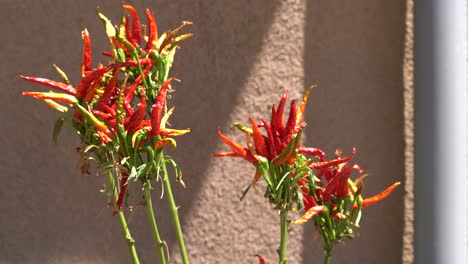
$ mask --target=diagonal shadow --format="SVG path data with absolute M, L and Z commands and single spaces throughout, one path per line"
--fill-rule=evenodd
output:
M 81 177 L 78 168 L 78 154 L 73 150 L 77 140 L 72 130 L 66 127 L 60 137 L 59 145 L 54 145 L 50 139 L 51 122 L 58 116 L 40 103 L 20 98 L 19 104 L 6 98 L 17 98 L 19 91 L 11 91 L 11 97 L 2 97 L 2 103 L 9 111 L 0 111 L 5 129 L 4 153 L 10 153 L 0 159 L 5 174 L 12 175 L 1 190 L 0 196 L 11 203 L 1 203 L 3 213 L 9 217 L 1 217 L 0 244 L 0 262 L 21 263 L 128 263 L 128 255 L 116 220 L 105 206 L 105 198 L 98 191 L 100 185 L 105 182 L 104 177 Z M 183 82 L 174 86 L 178 90 L 171 103 L 177 106 L 172 122 L 175 127 L 191 127 L 191 134 L 178 140 L 178 151 L 171 153 L 185 172 L 185 179 L 188 189 L 184 190 L 179 186 L 174 186 L 183 224 L 188 222 L 187 216 L 208 172 L 208 162 L 215 149 L 216 128 L 227 121 L 234 107 L 239 90 L 244 84 L 262 44 L 262 40 L 269 27 L 279 1 L 264 0 L 210 1 L 182 1 L 158 0 L 148 6 L 154 11 L 160 31 L 178 26 L 181 20 L 190 20 L 195 24 L 188 30 L 196 35 L 184 43 L 178 53 L 172 73 L 178 73 Z M 72 80 L 78 79 L 81 50 L 80 32 L 86 25 L 92 37 L 94 55 L 108 45 L 103 33 L 103 28 L 94 11 L 96 4 L 116 23 L 121 13 L 120 2 L 96 1 L 44 1 L 40 3 L 33 1 L 7 1 L 1 11 L 0 22 L 8 26 L 5 30 L 13 42 L 4 47 L 2 54 L 11 60 L 12 67 L 2 72 L 5 87 L 20 87 L 24 89 L 34 89 L 17 80 L 17 70 L 33 75 L 55 78 L 52 69 L 45 64 L 57 63 L 67 72 Z M 130 220 L 132 226 L 146 228 L 133 228 L 142 263 L 149 263 L 155 256 L 150 233 L 147 229 L 147 218 L 142 208 L 137 207 Z M 178 254 L 172 225 L 167 217 L 158 217 L 161 235 L 168 241 L 173 256 Z M 165 201 L 156 201 L 157 215 L 169 215 Z M 146 3 L 129 1 L 143 14 Z M 40 142 L 22 142 L 31 132 Z M 15 120 L 8 118 L 9 113 L 16 113 Z M 27 32 L 27 39 L 16 32 Z
M 307 2 L 305 34 L 305 88 L 312 83 L 318 84 L 318 88 L 314 90 L 306 116 L 308 124 L 307 131 L 307 145 L 323 148 L 331 157 L 337 147 L 348 153 L 354 145 L 358 151 L 356 160 L 370 176 L 366 180 L 365 197 L 379 192 L 395 181 L 404 181 L 403 98 L 403 83 L 402 79 L 405 15 L 405 1 L 335 1 L 316 0 Z M 362 221 L 355 240 L 348 240 L 334 248 L 333 263 L 401 263 L 403 220 L 403 191 L 400 187 L 394 194 L 376 206 L 365 209 Z M 313 239 L 315 232 L 313 225 L 308 225 L 305 229 L 303 263 L 309 263 L 311 259 L 323 258 L 321 238 Z

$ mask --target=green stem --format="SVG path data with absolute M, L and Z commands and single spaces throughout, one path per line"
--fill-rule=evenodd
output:
M 166 167 L 166 163 L 162 159 L 163 180 L 165 191 L 167 196 L 173 222 L 175 226 L 176 231 L 176 235 L 178 242 L 182 258 L 184 264 L 189 264 L 189 261 L 185 245 L 181 226 L 178 214 L 178 208 L 175 203 L 175 201 L 172 192 L 171 186 Z M 161 156 L 164 157 L 164 155 L 161 151 Z
M 127 224 L 124 213 L 120 210 L 117 213 L 120 225 L 124 233 L 125 238 L 127 243 L 128 249 L 132 259 L 132 263 L 135 264 L 140 264 L 139 259 L 136 250 L 135 244 L 135 240 L 133 239 Z M 113 175 L 111 173 L 107 173 L 109 183 L 112 194 L 114 199 L 114 203 L 118 198 L 118 194 L 117 187 L 116 187 Z
M 164 245 L 162 240 L 161 240 L 156 221 L 155 216 L 153 209 L 151 197 L 151 188 L 150 181 L 148 178 L 143 185 L 144 187 L 144 194 L 146 209 L 148 217 L 149 222 L 152 230 L 153 237 L 157 251 L 157 255 L 158 255 L 160 261 L 158 262 L 161 264 L 165 264 L 166 262 L 164 253 L 163 248 Z
M 325 264 L 329 264 L 331 263 L 331 259 L 332 253 L 331 255 L 332 247 L 330 246 L 326 246 L 324 249 L 325 256 L 324 263 Z
M 279 252 L 280 260 L 280 264 L 287 264 L 287 247 L 288 229 L 288 225 L 287 210 L 281 210 L 280 215 L 280 219 L 281 239 Z

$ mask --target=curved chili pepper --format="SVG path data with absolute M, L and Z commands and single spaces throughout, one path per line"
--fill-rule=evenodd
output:
M 155 19 L 153 15 L 149 9 L 146 9 L 146 13 L 148 21 L 149 27 L 148 37 L 148 41 L 145 48 L 145 51 L 149 51 L 154 45 L 155 44 L 153 43 L 158 41 L 158 32 L 157 25 Z
M 288 97 L 288 92 L 286 89 L 286 91 L 282 98 L 281 99 L 277 109 L 276 110 L 275 124 L 271 124 L 274 128 L 279 134 L 280 135 L 284 136 L 284 131 L 285 129 L 283 123 L 284 125 L 284 108 L 286 101 Z
M 249 122 L 251 123 L 252 127 L 252 133 L 257 154 L 258 154 L 264 157 L 269 157 L 268 152 L 264 138 L 259 129 L 256 123 L 253 119 L 254 118 L 249 117 Z
M 221 133 L 220 129 L 218 127 L 218 134 L 222 141 L 226 143 L 231 149 L 231 150 L 239 156 L 254 164 L 258 162 L 257 160 L 252 154 L 249 150 L 238 144 L 233 141 Z
M 269 159 L 273 159 L 272 158 L 277 156 L 277 151 L 275 147 L 273 135 L 272 130 L 270 125 L 268 124 L 263 120 L 262 119 L 263 126 L 267 133 L 267 136 L 265 140 L 269 154 Z
M 296 133 L 302 126 L 304 113 L 308 98 L 312 90 L 312 89 L 316 87 L 316 85 L 311 85 L 306 91 L 303 97 L 301 104 L 298 109 L 297 112 L 296 122 L 294 128 L 292 129 L 293 133 Z
M 72 86 L 71 85 L 43 78 L 37 77 L 31 77 L 23 75 L 19 76 L 24 80 L 43 85 L 52 88 L 59 90 L 71 95 L 75 95 L 76 93 L 76 89 Z
M 148 65 L 143 71 L 143 73 L 139 75 L 138 76 L 134 81 L 132 85 L 124 89 L 125 97 L 124 103 L 127 107 L 128 108 L 129 107 L 133 98 L 135 91 L 137 88 L 138 87 L 151 69 L 152 65 Z
M 117 208 L 117 211 L 114 212 L 114 216 L 122 207 L 123 203 L 128 186 L 128 185 L 127 181 L 129 176 L 127 172 L 122 172 L 121 175 L 122 176 L 120 180 L 120 189 L 118 197 L 116 204 Z
M 92 83 L 97 79 L 103 76 L 104 74 L 113 69 L 121 68 L 126 67 L 134 67 L 138 65 L 137 63 L 133 62 L 127 62 L 123 63 L 120 63 L 112 64 L 102 68 L 93 71 L 89 71 L 85 73 L 85 75 L 80 81 L 76 89 L 76 96 L 80 99 L 84 97 Z
M 117 81 L 120 73 L 120 69 L 118 67 L 114 72 L 112 77 L 104 89 L 104 91 L 98 102 L 97 107 L 98 110 L 104 110 L 105 106 L 107 106 L 110 104 L 110 100 L 115 91 L 117 87 Z
M 160 129 L 162 113 L 163 111 L 166 99 L 166 93 L 167 89 L 170 84 L 175 78 L 176 77 L 172 77 L 163 84 L 156 98 L 155 102 L 152 106 L 151 117 L 151 128 L 152 126 L 151 135 L 154 136 L 158 136 L 160 133 Z
M 299 153 L 300 153 L 308 155 L 315 156 L 319 157 L 320 161 L 325 161 L 325 153 L 323 150 L 316 148 L 304 147 L 300 147 L 299 149 Z
M 86 71 L 90 71 L 92 68 L 92 59 L 91 46 L 91 42 L 88 30 L 86 28 L 82 31 L 83 47 L 83 51 L 81 67 L 81 71 L 82 77 L 84 77 Z
M 174 150 L 176 147 L 176 141 L 174 139 L 170 138 L 163 138 L 158 141 L 156 145 L 156 149 L 160 149 L 164 147 L 165 145 L 170 144 Z
M 141 27 L 139 17 L 137 12 L 135 8 L 129 5 L 124 4 L 123 7 L 125 9 L 129 12 L 131 16 L 133 21 L 132 26 L 132 30 L 131 34 L 132 38 L 130 39 L 129 39 L 132 43 L 133 45 L 137 45 L 139 46 L 141 42 Z
M 129 15 L 127 15 L 125 21 L 125 32 L 127 40 L 129 40 L 134 46 L 138 45 L 138 42 L 137 44 L 135 40 L 134 42 L 133 36 L 131 31 L 130 22 L 131 16 Z
M 376 195 L 369 198 L 364 199 L 362 203 L 362 208 L 372 205 L 380 201 L 385 198 L 398 187 L 401 183 L 400 182 L 396 182 L 382 192 Z M 353 208 L 355 208 L 355 209 L 359 207 L 357 204 L 354 204 Z
M 144 119 L 146 114 L 146 109 L 147 105 L 146 100 L 146 94 L 144 88 L 142 87 L 140 95 L 140 101 L 137 105 L 137 111 L 136 111 L 128 118 L 127 122 L 124 122 L 124 126 L 127 131 L 131 133 L 135 132 L 141 127 L 141 123 Z
M 101 80 L 97 79 L 98 80 L 95 80 L 91 86 L 91 87 L 87 92 L 83 99 L 83 102 L 88 103 L 90 103 L 93 99 L 97 92 L 101 84 Z
M 263 259 L 264 258 L 259 255 L 255 255 L 258 259 L 259 260 L 259 264 L 267 264 L 267 262 Z
M 319 206 L 316 206 L 309 208 L 303 216 L 300 217 L 302 218 L 292 221 L 291 220 L 291 224 L 303 224 L 309 221 L 314 216 L 320 213 L 320 212 L 324 212 L 326 209 L 326 207 L 322 205 L 317 205 Z
M 297 112 L 296 104 L 295 100 L 292 100 L 290 106 L 290 110 L 289 115 L 286 126 L 284 132 L 284 134 L 282 135 L 284 139 L 282 143 L 283 143 L 282 147 L 284 148 L 289 142 L 291 139 L 292 135 L 297 133 L 294 132 L 295 124 L 296 124 Z
M 160 131 L 160 135 L 163 136 L 173 137 L 174 136 L 179 136 L 184 135 L 190 132 L 190 129 L 185 129 L 181 130 L 179 129 L 175 129 L 161 128 Z

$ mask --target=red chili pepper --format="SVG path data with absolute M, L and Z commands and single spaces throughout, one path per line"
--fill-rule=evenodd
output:
M 141 42 L 141 27 L 139 17 L 135 8 L 129 5 L 124 4 L 123 7 L 125 9 L 129 12 L 133 20 L 133 24 L 132 25 L 133 29 L 131 34 L 132 38 L 133 39 L 129 39 L 133 45 L 137 45 L 139 46 Z
M 120 190 L 117 202 L 116 201 L 117 211 L 114 212 L 114 215 L 120 210 L 123 204 L 123 203 L 128 186 L 128 185 L 127 181 L 129 176 L 127 172 L 122 172 L 122 176 L 120 180 Z
M 268 152 L 264 138 L 259 129 L 256 123 L 253 119 L 254 118 L 249 117 L 249 120 L 252 126 L 252 128 L 254 143 L 257 153 L 258 154 L 264 157 L 269 157 Z
M 288 97 L 288 92 L 287 90 L 281 99 L 280 102 L 276 111 L 276 117 L 275 119 L 276 123 L 271 125 L 275 127 L 274 128 L 279 134 L 283 136 L 284 134 L 284 128 L 285 130 L 283 123 L 284 125 L 284 108 L 286 101 Z
M 259 264 L 267 264 L 267 262 L 263 259 L 264 258 L 259 255 L 255 255 L 258 259 L 259 260 Z
M 175 78 L 176 77 L 172 77 L 163 84 L 158 94 L 154 104 L 152 105 L 151 118 L 151 125 L 152 129 L 151 131 L 151 135 L 156 136 L 160 135 L 160 129 L 162 113 L 163 111 L 166 99 L 166 93 L 167 89 L 170 84 Z
M 158 32 L 157 25 L 155 19 L 153 15 L 149 9 L 146 9 L 146 13 L 148 21 L 149 27 L 148 37 L 148 41 L 146 45 L 145 50 L 146 51 L 150 50 L 154 45 L 155 44 L 153 43 L 158 41 Z
M 277 156 L 277 151 L 275 147 L 273 135 L 272 130 L 270 125 L 268 124 L 263 120 L 262 119 L 262 124 L 265 129 L 267 133 L 267 137 L 265 140 L 269 154 L 269 158 L 267 159 L 271 159 Z
M 284 134 L 282 135 L 284 139 L 282 143 L 283 145 L 282 147 L 284 148 L 289 142 L 291 140 L 292 134 L 295 134 L 293 130 L 295 126 L 296 123 L 297 111 L 295 100 L 291 101 L 289 116 L 287 122 L 286 127 L 284 131 Z
M 316 170 L 333 167 L 334 166 L 348 162 L 352 157 L 352 155 L 344 158 L 339 158 L 334 160 L 319 162 L 312 163 L 309 167 L 312 169 Z
M 101 117 L 107 120 L 110 119 L 114 118 L 113 117 L 111 114 L 107 113 L 97 110 L 91 110 L 91 113 L 96 116 Z
M 103 55 L 107 57 L 111 57 L 114 55 L 112 54 L 114 53 L 105 51 L 101 53 Z
M 82 77 L 84 77 L 86 71 L 90 71 L 92 68 L 91 42 L 88 30 L 86 28 L 82 31 L 83 47 L 83 51 L 81 67 L 81 71 Z
M 114 72 L 112 77 L 104 89 L 104 91 L 101 97 L 98 102 L 97 109 L 99 110 L 103 110 L 105 106 L 111 105 L 110 104 L 110 102 L 111 98 L 115 91 L 117 87 L 117 81 L 120 73 L 120 69 L 118 67 Z
M 362 208 L 372 205 L 380 201 L 385 198 L 392 192 L 400 185 L 400 182 L 396 182 L 382 192 L 376 195 L 369 198 L 364 199 L 362 203 Z M 358 206 L 357 204 L 353 204 L 355 205 L 353 206 L 355 209 L 359 207 Z
M 256 164 L 258 161 L 256 159 L 249 150 L 238 144 L 233 141 L 221 133 L 220 129 L 218 127 L 218 134 L 219 136 L 222 140 L 224 142 L 231 148 L 231 150 L 239 156 L 254 164 Z
M 308 155 L 315 156 L 319 157 L 320 161 L 325 161 L 325 153 L 323 150 L 316 148 L 304 147 L 300 147 L 299 149 L 299 153 L 300 153 Z
M 133 98 L 135 91 L 137 88 L 141 83 L 143 79 L 142 76 L 146 76 L 150 70 L 152 66 L 153 65 L 148 65 L 143 71 L 142 75 L 141 74 L 137 77 L 132 85 L 124 89 L 125 96 L 124 105 L 129 106 Z
M 326 209 L 326 207 L 321 205 L 320 206 L 316 206 L 312 207 L 306 211 L 306 213 L 299 219 L 292 221 L 291 220 L 291 224 L 303 224 L 307 222 L 314 216 L 321 212 L 325 211 Z
M 231 151 L 232 152 L 223 152 L 212 154 L 213 157 L 238 157 L 240 156 L 236 153 Z
M 116 115 L 116 111 L 114 106 L 114 108 L 110 107 L 107 105 L 102 105 L 102 110 L 107 111 L 107 113 L 111 114 L 110 115 L 115 117 Z M 100 108 L 99 110 L 101 110 Z
M 76 89 L 72 86 L 71 85 L 43 78 L 37 77 L 32 77 L 21 75 L 19 76 L 24 80 L 43 85 L 52 88 L 59 90 L 71 95 L 75 95 L 76 93 Z
M 90 103 L 93 99 L 96 94 L 99 87 L 100 87 L 101 82 L 102 81 L 97 79 L 97 80 L 94 81 L 91 87 L 87 92 L 83 99 L 83 102 L 88 103 Z
M 142 87 L 140 95 L 140 101 L 137 105 L 137 111 L 134 112 L 127 120 L 124 124 L 125 128 L 128 132 L 133 133 L 137 131 L 141 126 L 141 122 L 144 120 L 146 113 L 146 106 L 147 108 L 146 99 L 146 94 L 144 88 Z
M 112 64 L 102 68 L 93 71 L 89 71 L 85 73 L 85 75 L 80 81 L 76 89 L 76 96 L 80 99 L 84 97 L 92 83 L 97 79 L 102 77 L 105 73 L 113 69 L 115 69 L 125 67 L 134 67 L 139 65 L 133 62 L 127 62 L 125 63 L 120 63 Z
M 127 40 L 129 40 L 134 46 L 138 45 L 138 42 L 137 44 L 135 40 L 134 42 L 133 36 L 131 30 L 130 24 L 131 16 L 129 15 L 127 15 L 125 21 L 125 32 Z

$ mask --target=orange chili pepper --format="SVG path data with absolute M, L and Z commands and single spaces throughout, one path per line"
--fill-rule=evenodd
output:
M 90 71 L 92 69 L 91 48 L 91 42 L 88 30 L 86 28 L 82 31 L 83 47 L 83 51 L 81 67 L 81 71 L 82 77 L 84 77 L 86 71 Z
M 124 4 L 123 7 L 125 9 L 129 12 L 131 16 L 133 21 L 132 26 L 132 33 L 128 32 L 127 34 L 129 34 L 126 36 L 131 36 L 131 39 L 128 40 L 134 45 L 138 45 L 139 46 L 141 42 L 141 27 L 139 17 L 135 8 L 129 5 Z
M 398 187 L 401 183 L 400 182 L 396 182 L 382 192 L 374 196 L 364 199 L 362 203 L 362 208 L 372 205 L 380 201 L 385 198 Z M 354 206 L 353 206 L 355 209 L 358 208 L 358 204 L 354 204 Z
M 256 123 L 253 119 L 254 118 L 249 117 L 249 120 L 252 126 L 252 128 L 254 143 L 257 153 L 258 154 L 264 157 L 268 157 L 268 151 L 265 142 L 265 140 L 259 129 L 257 124 Z

